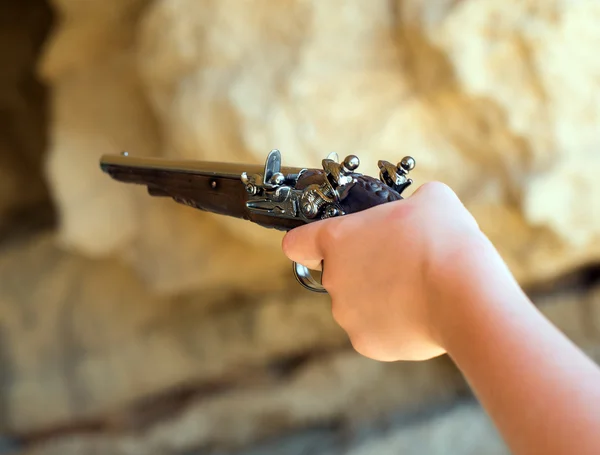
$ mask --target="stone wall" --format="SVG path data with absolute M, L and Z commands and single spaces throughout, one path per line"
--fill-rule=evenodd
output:
M 600 212 L 593 209 L 600 194 L 599 76 L 600 9 L 594 0 L 477 0 L 423 2 L 414 0 L 282 0 L 53 0 L 50 5 L 30 0 L 2 3 L 0 49 L 4 71 L 0 72 L 0 241 L 0 436 L 0 445 L 24 454 L 288 454 L 439 453 L 494 454 L 507 453 L 456 368 L 445 358 L 423 363 L 380 364 L 363 358 L 351 350 L 345 335 L 332 319 L 327 298 L 305 292 L 292 280 L 290 265 L 280 251 L 281 234 L 240 221 L 222 218 L 147 195 L 144 189 L 115 183 L 98 169 L 99 155 L 127 150 L 133 155 L 262 163 L 269 149 L 280 148 L 287 164 L 316 167 L 329 152 L 360 155 L 362 171 L 375 176 L 377 159 L 396 161 L 407 153 L 416 157 L 415 183 L 441 179 L 454 187 L 542 310 L 578 344 L 600 359 L 600 281 L 594 267 L 600 256 Z
M 374 173 L 377 159 L 396 160 L 408 152 L 417 158 L 416 181 L 443 180 L 456 189 L 524 284 L 545 281 L 599 258 L 600 215 L 587 208 L 600 196 L 596 178 L 600 167 L 597 89 L 599 68 L 595 50 L 600 41 L 600 32 L 594 23 L 599 14 L 597 1 L 542 0 L 435 2 L 376 0 L 303 1 L 229 0 L 109 1 L 81 3 L 73 0 L 56 2 L 63 21 L 48 44 L 40 71 L 53 89 L 52 145 L 47 170 L 61 214 L 61 238 L 68 247 L 99 256 L 118 252 L 155 290 L 169 292 L 205 287 L 210 282 L 247 289 L 248 283 L 265 283 L 261 276 L 274 274 L 287 265 L 279 251 L 280 237 L 257 227 L 149 200 L 144 193 L 109 181 L 97 170 L 98 155 L 125 150 L 138 155 L 262 162 L 271 148 L 280 148 L 287 163 L 315 167 L 330 151 L 359 154 L 366 173 Z M 264 261 L 245 273 L 248 281 L 228 275 L 233 254 L 242 248 Z M 205 258 L 212 257 L 209 276 Z M 151 266 L 160 260 L 165 267 Z

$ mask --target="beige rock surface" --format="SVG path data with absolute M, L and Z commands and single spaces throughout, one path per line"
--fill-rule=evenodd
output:
M 522 1 L 460 2 L 437 26 L 429 27 L 428 35 L 448 56 L 464 91 L 470 96 L 488 99 L 501 108 L 511 131 L 522 138 L 527 146 L 526 162 L 513 163 L 512 171 L 519 174 L 519 166 L 525 171 L 523 180 L 514 182 L 521 190 L 521 211 L 526 222 L 534 227 L 543 226 L 555 234 L 560 242 L 573 249 L 572 257 L 587 249 L 592 258 L 597 257 L 597 241 L 600 228 L 600 212 L 589 209 L 600 196 L 600 186 L 596 183 L 600 162 L 600 134 L 597 127 L 600 117 L 600 86 L 597 79 L 600 74 L 600 59 L 595 51 L 600 43 L 600 31 L 596 25 L 600 5 L 594 1 L 530 0 Z M 561 254 L 565 262 L 570 254 Z
M 182 414 L 168 421 L 160 423 L 139 435 L 134 434 L 65 438 L 30 452 L 46 454 L 57 453 L 69 454 L 75 446 L 80 454 L 92 453 L 99 448 L 113 454 L 172 454 L 195 450 L 200 447 L 214 447 L 234 449 L 251 446 L 258 441 L 310 425 L 339 421 L 345 424 L 358 426 L 368 418 L 380 418 L 396 408 L 410 414 L 420 407 L 442 402 L 451 402 L 457 391 L 463 390 L 465 386 L 459 375 L 442 360 L 425 364 L 378 364 L 348 352 L 326 357 L 311 363 L 280 384 L 267 384 L 230 391 L 224 395 L 193 401 Z
M 193 281 L 207 268 L 204 259 L 208 249 L 224 260 L 212 266 L 213 276 L 225 277 L 236 262 L 229 259 L 228 250 L 244 251 L 258 245 L 269 275 L 286 266 L 279 250 L 280 235 L 246 223 L 199 214 L 184 225 L 165 243 L 155 242 L 140 219 L 172 217 L 178 208 L 156 204 L 101 175 L 95 163 L 101 153 L 126 149 L 142 155 L 261 162 L 270 148 L 280 148 L 289 164 L 315 166 L 331 151 L 360 154 L 363 172 L 374 174 L 377 158 L 396 160 L 408 152 L 417 158 L 416 182 L 440 179 L 455 187 L 523 284 L 546 280 L 600 257 L 600 213 L 592 208 L 600 195 L 595 181 L 600 169 L 598 118 L 600 114 L 597 45 L 600 35 L 595 24 L 600 12 L 596 1 L 446 1 L 424 3 L 410 0 L 268 2 L 264 0 L 198 2 L 194 0 L 77 2 L 65 0 L 57 3 L 65 19 L 47 50 L 43 71 L 53 86 L 55 103 L 52 156 L 48 169 L 63 219 L 61 237 L 65 243 L 94 256 L 121 250 L 152 287 L 169 292 L 204 286 L 204 281 Z M 250 267 L 245 273 L 257 279 L 259 267 Z M 189 240 L 194 236 L 206 238 L 206 242 Z M 220 281 L 235 287 L 235 279 Z
M 93 260 L 58 249 L 53 234 L 40 234 L 37 238 L 4 246 L 0 251 L 0 366 L 2 382 L 0 398 L 0 428 L 3 433 L 26 435 L 72 427 L 73 436 L 58 437 L 39 446 L 33 453 L 90 453 L 102 446 L 111 453 L 174 453 L 206 445 L 237 447 L 308 424 L 340 420 L 350 423 L 379 417 L 399 408 L 406 412 L 450 400 L 467 387 L 447 358 L 420 364 L 385 364 L 364 359 L 349 348 L 345 335 L 332 319 L 327 299 L 292 287 L 255 298 L 236 298 L 215 290 L 168 299 L 153 296 L 126 266 L 113 259 Z M 91 438 L 77 432 L 89 424 L 107 431 Z M 117 429 L 123 436 L 110 436 Z
M 332 319 L 326 301 L 302 291 L 294 293 L 287 289 L 252 298 L 232 295 L 215 290 L 169 300 L 156 297 L 122 264 L 115 260 L 92 260 L 70 254 L 56 247 L 53 235 L 43 235 L 34 240 L 2 249 L 0 256 L 0 302 L 2 350 L 0 356 L 3 374 L 1 425 L 5 429 L 25 431 L 79 419 L 92 418 L 119 409 L 132 401 L 189 382 L 200 384 L 225 378 L 237 369 L 261 366 L 266 362 L 311 351 L 337 347 L 346 343 L 346 337 Z M 38 403 L 45 403 L 43 413 Z
M 384 430 L 380 428 L 368 429 L 360 436 L 325 430 L 312 430 L 285 438 L 279 438 L 246 450 L 222 451 L 199 451 L 198 453 L 213 453 L 221 455 L 300 455 L 308 453 L 319 453 L 325 455 L 372 455 L 420 454 L 443 455 L 450 453 L 454 455 L 508 455 L 509 451 L 499 437 L 495 429 L 480 407 L 469 403 L 444 411 L 429 419 L 414 422 L 410 424 L 396 423 L 390 425 Z M 45 447 L 38 447 L 22 452 L 28 455 L 85 455 L 99 453 L 110 453 L 114 455 L 145 455 L 164 454 L 166 447 L 160 446 L 156 449 L 138 446 L 135 440 L 122 438 L 120 443 L 110 440 L 89 437 L 56 442 Z
M 471 405 L 462 405 L 451 410 L 424 421 L 371 437 L 355 448 L 342 452 L 345 455 L 394 455 L 398 454 L 409 455 L 418 455 L 422 454 L 441 455 L 449 454 L 458 455 L 509 455 L 510 453 L 490 421 L 480 407 Z M 329 452 L 332 454 L 341 452 Z
M 73 432 L 31 449 L 34 454 L 71 453 L 156 454 L 180 453 L 200 447 L 249 447 L 263 438 L 312 425 L 345 424 L 356 427 L 392 411 L 411 412 L 452 399 L 467 387 L 446 358 L 422 364 L 381 364 L 363 359 L 349 349 L 345 335 L 332 320 L 327 299 L 304 292 L 292 281 L 288 263 L 279 250 L 281 234 L 240 221 L 221 218 L 147 196 L 145 190 L 115 183 L 99 171 L 98 157 L 126 149 L 132 154 L 201 159 L 262 162 L 269 149 L 280 147 L 288 164 L 316 166 L 330 152 L 359 154 L 364 172 L 374 175 L 377 159 L 396 160 L 409 153 L 417 157 L 416 183 L 439 179 L 453 185 L 524 285 L 547 280 L 600 258 L 600 212 L 594 209 L 600 194 L 596 176 L 600 173 L 598 79 L 599 4 L 591 0 L 456 1 L 268 0 L 54 0 L 60 20 L 39 69 L 52 88 L 51 141 L 46 171 L 60 214 L 60 231 L 0 247 L 0 430 L 6 433 L 65 428 Z M 459 408 L 412 426 L 403 426 L 348 449 L 347 454 L 437 451 L 452 446 L 459 453 L 504 453 L 478 408 Z M 600 359 L 600 290 L 585 295 L 571 290 L 537 301 L 547 315 L 577 343 Z M 24 184 L 3 147 L 13 147 L 0 133 L 0 217 L 5 213 L 5 194 Z M 11 90 L 0 92 L 0 101 L 16 101 Z M 97 434 L 83 434 L 86 423 L 99 427 Z M 37 183 L 31 185 L 33 202 L 40 195 Z
M 277 247 L 282 235 L 271 231 L 272 248 L 266 251 L 247 241 L 242 242 L 223 232 L 216 217 L 150 198 L 142 188 L 133 188 L 114 182 L 99 170 L 99 159 L 102 154 L 118 153 L 122 150 L 145 156 L 155 156 L 162 150 L 161 133 L 167 127 L 157 122 L 146 101 L 147 94 L 137 72 L 135 35 L 137 19 L 146 2 L 137 0 L 124 2 L 76 2 L 62 1 L 56 4 L 61 13 L 62 25 L 48 45 L 41 71 L 53 87 L 52 141 L 47 171 L 60 211 L 60 244 L 96 257 L 118 252 L 135 267 L 148 286 L 161 293 L 175 293 L 193 288 L 232 286 L 257 291 L 269 288 L 289 265 Z M 234 220 L 233 226 L 253 232 L 262 229 Z M 232 273 L 233 268 L 245 261 L 242 273 Z
M 0 423 L 3 432 L 28 433 L 92 421 L 107 431 L 96 438 L 83 438 L 82 444 L 94 444 L 107 439 L 148 453 L 162 447 L 169 454 L 207 444 L 244 446 L 264 436 L 318 422 L 366 420 L 398 410 L 409 413 L 450 399 L 467 388 L 454 367 L 444 358 L 432 362 L 384 364 L 367 360 L 350 350 L 345 335 L 333 321 L 327 299 L 298 290 L 296 284 L 287 280 L 287 288 L 252 298 L 213 290 L 166 299 L 154 296 L 127 266 L 114 259 L 93 260 L 58 249 L 53 234 L 40 234 L 36 239 L 4 246 L 0 252 L 0 368 L 1 372 Z M 578 289 L 535 300 L 549 318 L 579 345 L 595 354 L 600 343 L 600 291 L 582 294 Z M 110 430 L 124 431 L 124 437 L 110 437 Z M 59 444 L 71 444 L 70 436 L 59 440 Z M 135 435 L 141 427 L 144 435 Z
M 137 208 L 130 188 L 124 189 L 110 181 L 100 172 L 98 163 L 101 154 L 133 149 L 151 156 L 157 153 L 158 127 L 145 103 L 145 97 L 135 68 L 134 25 L 135 12 L 143 5 L 143 1 L 96 2 L 58 1 L 54 3 L 60 24 L 48 43 L 44 57 L 40 64 L 40 72 L 52 87 L 51 145 L 46 169 L 60 212 L 61 242 L 93 256 L 124 248 L 139 232 Z

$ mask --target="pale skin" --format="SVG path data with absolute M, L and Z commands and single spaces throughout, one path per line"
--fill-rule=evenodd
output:
M 361 355 L 380 361 L 417 361 L 430 359 L 447 353 L 459 367 L 514 455 L 600 454 L 600 368 L 543 316 L 523 292 L 498 253 L 453 191 L 444 184 L 432 182 L 420 187 L 407 199 L 378 206 L 363 212 L 313 223 L 290 231 L 283 239 L 283 250 L 290 259 L 317 270 L 324 263 L 323 284 L 330 294 L 334 319 L 346 331 L 353 346 Z

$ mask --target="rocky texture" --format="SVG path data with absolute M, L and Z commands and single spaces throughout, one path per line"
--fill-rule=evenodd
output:
M 246 268 L 245 273 L 253 283 L 286 267 L 279 250 L 280 235 L 245 223 L 200 213 L 180 215 L 184 209 L 151 201 L 145 194 L 109 181 L 96 167 L 99 155 L 127 149 L 136 154 L 200 159 L 261 162 L 270 148 L 279 147 L 290 164 L 316 166 L 329 151 L 360 154 L 364 171 L 374 175 L 377 158 L 394 160 L 409 152 L 417 158 L 416 183 L 439 179 L 455 187 L 523 284 L 547 280 L 600 257 L 598 212 L 589 209 L 600 196 L 595 181 L 600 169 L 598 86 L 599 60 L 595 51 L 600 35 L 595 25 L 600 13 L 596 1 L 443 1 L 426 3 L 409 0 L 279 2 L 226 0 L 198 2 L 194 0 L 81 2 L 64 0 L 56 3 L 63 20 L 46 52 L 42 72 L 54 88 L 53 146 L 48 170 L 61 212 L 61 238 L 67 245 L 96 256 L 120 250 L 151 287 L 168 292 L 206 286 L 206 264 L 210 261 L 211 276 L 230 286 L 248 284 L 227 273 L 235 262 L 233 251 L 247 251 L 246 257 L 261 258 L 260 266 Z M 147 232 L 146 219 L 161 219 L 164 227 L 160 234 Z
M 100 171 L 98 163 L 101 154 L 126 151 L 152 157 L 164 150 L 159 137 L 166 126 L 157 122 L 146 102 L 147 93 L 138 75 L 136 64 L 136 21 L 146 2 L 137 0 L 85 3 L 64 1 L 56 2 L 62 25 L 49 44 L 40 70 L 53 87 L 52 147 L 47 170 L 60 211 L 61 243 L 95 257 L 118 251 L 156 291 L 173 293 L 185 289 L 230 286 L 234 283 L 246 290 L 264 290 L 273 286 L 272 279 L 282 274 L 287 263 L 275 246 L 265 250 L 247 242 L 241 243 L 223 230 L 216 217 L 165 201 L 152 200 L 142 188 L 131 188 L 112 181 Z M 251 259 L 241 274 L 231 274 L 232 267 L 241 262 L 239 257 Z M 236 220 L 238 228 L 243 229 L 248 224 Z M 281 235 L 271 232 L 271 239 L 280 239 Z
M 393 429 L 396 431 L 375 432 L 355 446 L 345 450 L 334 450 L 324 453 L 328 455 L 338 454 L 351 455 L 368 455 L 372 454 L 385 455 L 405 454 L 410 455 L 425 454 L 440 455 L 445 454 L 468 455 L 508 455 L 509 452 L 499 437 L 495 429 L 487 417 L 478 406 L 462 405 L 442 414 L 426 420 Z
M 295 294 L 287 290 L 251 299 L 220 292 L 208 292 L 167 300 L 152 296 L 125 266 L 114 260 L 92 261 L 57 249 L 52 235 L 44 235 L 33 241 L 5 248 L 0 255 L 0 295 L 3 372 L 2 426 L 13 431 L 26 431 L 65 421 L 92 418 L 101 413 L 115 410 L 124 403 L 189 382 L 223 381 L 237 368 L 262 365 L 272 359 L 338 346 L 346 340 L 342 331 L 334 324 L 325 301 L 301 291 Z M 48 403 L 48 412 L 39 412 L 39 402 Z M 216 314 L 205 314 L 212 306 Z
M 444 53 L 451 65 L 462 92 L 471 99 L 493 104 L 501 112 L 503 125 L 517 140 L 513 149 L 484 137 L 476 150 L 483 158 L 491 154 L 496 155 L 496 173 L 502 174 L 505 202 L 492 207 L 489 199 L 473 208 L 476 215 L 522 281 L 549 279 L 562 270 L 569 270 L 581 263 L 597 261 L 600 224 L 597 211 L 589 210 L 600 196 L 600 189 L 596 183 L 600 165 L 598 121 L 600 117 L 598 76 L 600 72 L 600 60 L 594 50 L 600 43 L 600 31 L 595 24 L 600 12 L 599 3 L 592 1 L 528 1 L 457 2 L 447 14 L 425 22 L 425 34 Z M 489 178 L 492 168 L 482 167 L 482 178 Z M 419 23 L 424 11 L 411 15 Z M 491 123 L 487 129 L 492 133 L 496 128 Z
M 502 442 L 488 418 L 479 407 L 468 402 L 451 409 L 445 409 L 435 416 L 425 415 L 410 423 L 392 421 L 386 429 L 376 427 L 366 428 L 353 437 L 345 437 L 334 431 L 318 430 L 274 442 L 249 451 L 235 452 L 235 455 L 267 455 L 273 454 L 300 455 L 308 453 L 317 453 L 325 455 L 418 455 L 424 454 L 433 455 L 508 455 L 509 451 Z M 234 455 L 233 453 L 216 452 L 210 455 Z
M 144 189 L 118 184 L 99 171 L 99 156 L 124 150 L 140 155 L 261 162 L 270 148 L 280 147 L 288 164 L 316 166 L 329 151 L 359 154 L 364 172 L 374 175 L 377 158 L 396 160 L 408 152 L 417 158 L 416 183 L 439 178 L 455 188 L 524 285 L 546 282 L 600 258 L 596 175 L 600 172 L 598 118 L 598 4 L 592 1 L 529 0 L 351 1 L 183 0 L 54 0 L 59 22 L 38 70 L 52 87 L 51 150 L 45 169 L 60 213 L 59 231 L 1 245 L 0 260 L 0 428 L 33 454 L 239 453 L 269 453 L 269 438 L 293 451 L 320 441 L 333 453 L 419 453 L 452 447 L 459 453 L 504 453 L 489 425 L 475 407 L 459 408 L 413 423 L 416 411 L 450 402 L 468 391 L 464 381 L 446 358 L 419 364 L 381 364 L 363 359 L 349 349 L 345 334 L 332 321 L 327 299 L 303 291 L 291 280 L 289 266 L 279 249 L 282 234 L 149 197 Z M 580 345 L 600 360 L 600 292 L 596 285 L 592 293 L 572 289 L 535 299 L 548 316 Z M 392 426 L 357 440 L 376 421 Z M 399 410 L 402 423 L 389 421 Z M 43 194 L 32 181 L 32 194 Z M 278 437 L 289 432 L 289 444 Z
M 44 435 L 69 431 L 81 437 L 59 439 L 56 446 L 59 452 L 75 445 L 85 453 L 99 444 L 112 453 L 172 453 L 204 446 L 237 447 L 280 432 L 319 422 L 359 422 L 401 409 L 406 412 L 452 399 L 467 387 L 446 358 L 422 364 L 384 364 L 364 359 L 349 349 L 346 337 L 333 321 L 326 300 L 294 288 L 253 299 L 209 292 L 169 299 L 153 297 L 126 267 L 113 260 L 91 260 L 57 249 L 53 235 L 41 235 L 36 239 L 3 247 L 0 256 L 0 302 L 2 350 L 0 360 L 2 375 L 0 422 L 5 433 L 17 435 L 26 441 L 46 440 Z M 42 450 L 54 450 L 54 442 L 41 445 Z M 102 431 L 101 436 L 84 436 L 88 431 Z M 126 436 L 109 436 L 113 431 L 126 432 Z M 20 281 L 26 273 L 30 281 Z
M 471 403 L 464 403 L 450 409 L 446 408 L 434 416 L 424 415 L 409 424 L 401 417 L 389 420 L 385 425 L 366 426 L 353 434 L 346 431 L 324 427 L 304 430 L 287 437 L 273 439 L 254 448 L 234 451 L 203 449 L 186 452 L 201 455 L 300 455 L 310 453 L 317 453 L 325 455 L 367 455 L 424 454 L 439 455 L 451 453 L 455 455 L 509 455 L 508 451 L 489 420 L 480 407 Z M 150 455 L 164 453 L 164 447 L 154 450 L 146 448 L 134 449 L 135 445 L 131 439 L 119 445 L 96 438 L 87 438 L 60 442 L 41 449 L 33 448 L 22 453 L 28 455 L 81 454 L 110 453 L 115 455 L 144 454 Z
M 51 220 L 51 206 L 42 170 L 42 161 L 47 143 L 46 89 L 40 82 L 35 71 L 35 67 L 41 48 L 50 28 L 52 17 L 49 6 L 38 0 L 27 0 L 20 2 L 1 2 L 0 7 L 0 88 L 0 240 L 16 229 L 23 230 L 25 224 L 46 223 Z
M 150 155 L 156 154 L 158 127 L 144 102 L 144 96 L 135 68 L 135 50 L 133 46 L 135 29 L 132 19 L 143 5 L 143 1 L 85 2 L 55 1 L 54 6 L 57 12 L 59 25 L 49 43 L 39 70 L 52 86 L 51 151 L 46 169 L 53 189 L 53 196 L 59 203 L 63 241 L 79 246 L 89 253 L 108 250 L 114 245 L 121 247 L 132 240 L 137 224 L 137 210 L 131 196 L 106 182 L 98 167 L 98 160 L 101 154 L 133 148 Z M 87 240 L 85 246 L 80 240 L 81 236 Z
M 0 252 L 0 372 L 0 424 L 3 431 L 37 447 L 34 453 L 91 453 L 95 450 L 118 454 L 180 453 L 201 448 L 241 448 L 298 428 L 323 425 L 357 429 L 401 411 L 406 417 L 444 402 L 449 404 L 469 390 L 447 357 L 424 363 L 381 363 L 364 359 L 349 348 L 346 336 L 332 319 L 327 299 L 301 290 L 289 279 L 284 289 L 255 297 L 208 291 L 169 298 L 153 296 L 130 269 L 114 259 L 90 259 L 58 249 L 53 234 L 41 234 L 37 238 L 5 245 Z M 535 298 L 536 303 L 570 337 L 600 360 L 600 287 L 583 294 L 578 287 Z

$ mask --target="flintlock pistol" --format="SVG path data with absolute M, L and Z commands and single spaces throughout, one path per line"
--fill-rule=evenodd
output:
M 280 150 L 272 150 L 267 157 L 265 165 L 196 161 L 179 161 L 156 158 L 131 157 L 126 151 L 116 155 L 104 155 L 100 160 L 101 169 L 117 181 L 147 186 L 149 196 L 168 197 L 179 203 L 201 210 L 251 221 L 264 227 L 287 231 L 307 223 L 361 211 L 377 205 L 402 199 L 401 193 L 413 182 L 407 175 L 415 166 L 415 160 L 407 155 L 396 165 L 384 160 L 378 161 L 379 179 L 357 173 L 360 162 L 357 156 L 349 155 L 340 163 L 337 154 L 333 153 L 322 161 L 322 169 L 313 169 L 282 166 Z M 327 292 L 305 266 L 293 262 L 293 271 L 298 282 L 307 289 L 317 292 Z

